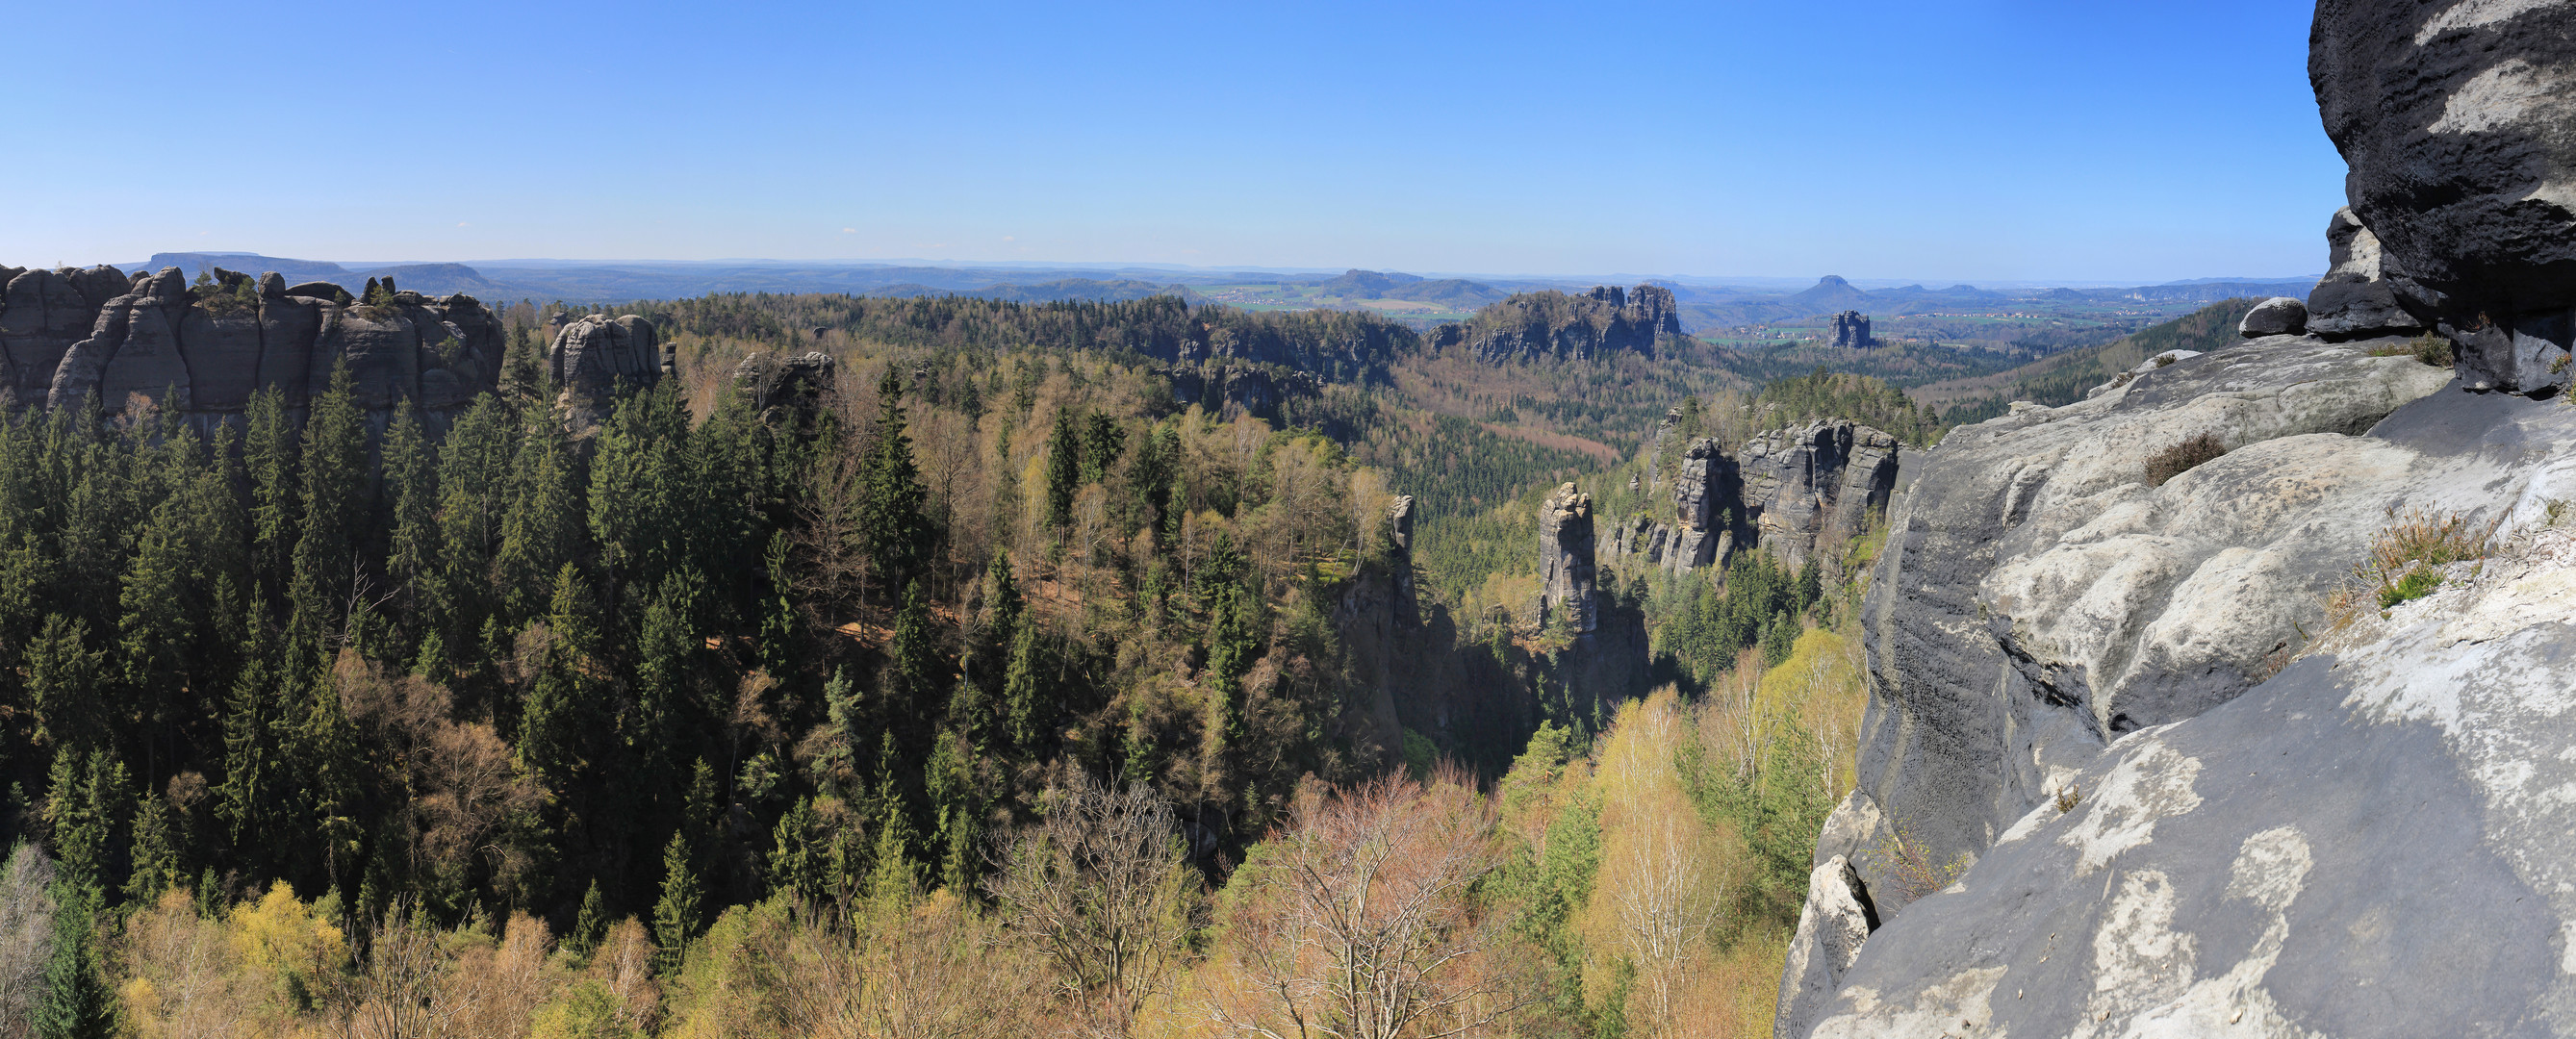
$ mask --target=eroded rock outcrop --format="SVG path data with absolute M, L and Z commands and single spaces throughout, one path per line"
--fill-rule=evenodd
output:
M 437 420 L 495 386 L 503 336 L 498 316 L 470 296 L 434 298 L 399 290 L 360 304 L 336 286 L 288 288 L 274 272 L 259 278 L 216 268 L 206 282 L 191 286 L 177 267 L 125 275 L 109 266 L 85 270 L 29 271 L 0 268 L 8 286 L 0 294 L 0 352 L 6 359 L 5 387 L 18 404 L 78 409 L 94 399 L 111 412 L 138 398 L 205 424 L 241 411 L 259 388 L 277 387 L 290 409 L 301 409 L 340 362 L 350 365 L 360 403 L 380 418 L 400 400 L 409 400 Z
M 2576 132 L 2576 10 L 2565 0 L 2322 0 L 2315 11 L 2309 68 L 2326 129 L 2351 168 L 2346 185 L 2352 210 L 2407 276 L 2389 283 L 2404 307 L 2458 342 L 2461 368 L 2473 386 L 2530 392 L 2564 384 L 2570 344 L 2576 340 Z
M 576 426 L 596 424 L 606 413 L 621 387 L 630 388 L 652 384 L 669 371 L 669 362 L 659 344 L 656 329 L 649 320 L 634 314 L 611 318 L 604 314 L 588 314 L 560 326 L 547 349 L 547 361 L 553 382 L 559 389 L 558 406 Z
M 1541 505 L 1539 514 L 1541 595 L 1539 606 L 1542 623 L 1560 627 L 1579 636 L 1588 636 L 1597 629 L 1595 534 L 1591 495 L 1580 492 L 1574 483 L 1565 483 Z
M 1481 310 L 1469 321 L 1440 325 L 1427 336 L 1433 348 L 1463 344 L 1488 362 L 1544 356 L 1588 358 L 1624 351 L 1652 354 L 1659 337 L 1681 336 L 1677 300 L 1669 288 L 1643 283 L 1630 289 L 1602 285 L 1580 295 L 1549 291 L 1516 294 Z
M 1828 330 L 1831 346 L 1839 348 L 1864 349 L 1878 345 L 1872 335 L 1869 319 L 1857 311 L 1846 310 L 1830 317 Z
M 737 387 L 741 388 L 755 409 L 765 414 L 777 412 L 794 415 L 802 421 L 810 421 L 819 413 L 823 399 L 836 389 L 836 361 L 831 355 L 818 351 L 797 355 L 762 353 L 746 355 L 737 365 L 732 377 Z
M 2427 327 L 2399 304 L 2397 286 L 2405 279 L 2395 260 L 2384 252 L 2378 240 L 2347 205 L 2333 215 L 2327 233 L 2331 268 L 2306 299 L 2306 332 L 2332 340 L 2421 333 Z
M 1758 434 L 1736 451 L 1725 451 L 1714 438 L 1692 438 L 1667 472 L 1653 475 L 1671 489 L 1673 508 L 1669 517 L 1635 516 L 1617 526 L 1611 551 L 1673 574 L 1723 564 L 1735 549 L 1764 548 L 1789 567 L 1803 566 L 1820 544 L 1864 531 L 1885 510 L 1894 489 L 1900 446 L 1892 435 L 1845 420 L 1814 420 L 1805 425 Z M 1839 559 L 1820 559 L 1829 568 L 1839 566 Z

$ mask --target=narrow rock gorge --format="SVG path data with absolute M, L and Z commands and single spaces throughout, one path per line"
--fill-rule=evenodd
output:
M 2576 218 L 2565 98 L 2576 71 L 2576 8 L 2564 2 L 2328 3 L 2316 11 L 2311 72 L 2327 130 L 2351 165 L 2351 205 L 2328 225 L 2331 271 L 2310 296 L 2257 307 L 2238 346 L 2143 366 L 2064 408 L 2031 407 L 1949 434 L 1899 492 L 1864 610 L 1869 697 L 1856 789 L 1828 821 L 1780 995 L 1776 1035 L 2552 1035 L 2576 1031 L 2575 716 L 2563 679 L 2576 647 L 2576 412 L 2562 398 L 2576 297 Z M 2205 434 L 2224 452 L 2176 463 L 2178 447 Z M 2429 328 L 2456 350 L 2456 373 L 2416 336 Z

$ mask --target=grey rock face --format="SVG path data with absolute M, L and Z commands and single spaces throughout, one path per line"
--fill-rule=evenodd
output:
M 820 397 L 834 391 L 836 363 L 830 355 L 817 351 L 795 356 L 767 353 L 747 355 L 738 364 L 733 376 L 735 383 L 744 390 L 755 408 L 764 411 L 774 408 L 795 409 L 810 418 Z
M 2528 450 L 2576 444 L 2576 417 L 2558 408 L 2460 423 L 2515 487 L 2485 502 L 2503 515 L 2511 546 L 2472 577 L 2465 565 L 2440 592 L 2359 624 L 2240 697 L 2192 719 L 2127 735 L 2065 782 L 2082 795 L 2069 812 L 2044 803 L 2019 818 L 1960 880 L 1872 934 L 1811 1030 L 1813 1036 L 1918 1036 L 1972 1022 L 1974 1035 L 2564 1036 L 2576 975 L 2566 970 L 2566 934 L 2576 921 L 2576 809 L 2556 792 L 2575 780 L 2576 712 L 2567 711 L 2562 677 L 2576 660 L 2576 531 L 2546 525 L 2547 499 L 2570 491 L 2567 469 Z M 2525 439 L 2500 453 L 2497 435 Z
M 1539 607 L 1544 623 L 1563 627 L 1581 636 L 1597 631 L 1595 535 L 1591 497 L 1578 491 L 1574 483 L 1565 483 L 1540 506 L 1540 571 L 1543 583 Z
M 303 408 L 315 383 L 327 381 L 332 365 L 346 360 L 358 377 L 361 403 L 380 416 L 399 399 L 411 399 L 433 417 L 459 408 L 494 387 L 503 329 L 497 316 L 468 296 L 431 299 L 403 292 L 392 305 L 364 308 L 342 306 L 336 286 L 321 286 L 328 298 L 294 297 L 275 273 L 258 278 L 218 268 L 212 285 L 192 287 L 177 267 L 128 275 L 103 266 L 85 271 L 22 271 L 0 288 L 0 354 L 6 354 L 7 388 L 21 402 L 76 409 L 95 397 L 111 413 L 139 397 L 205 425 L 240 411 L 260 387 L 279 387 L 291 409 Z
M 2548 461 L 2576 448 L 2576 414 L 2543 402 L 2439 390 L 2448 374 L 2402 357 L 2367 357 L 2367 344 L 2331 345 L 2312 338 L 2268 337 L 2154 370 L 2082 404 L 2029 410 L 1956 432 L 1932 453 L 1891 519 L 1895 529 L 1863 609 L 1872 693 L 1860 754 L 1861 787 L 1826 826 L 1832 850 L 1850 854 L 1885 921 L 1835 999 L 1844 1022 L 1818 1024 L 1814 1035 L 1905 1034 L 1905 1017 L 1857 1011 L 1854 999 L 1892 999 L 1890 985 L 1861 980 L 1882 954 L 1899 974 L 1941 965 L 1889 936 L 1949 926 L 1932 942 L 1985 943 L 1950 923 L 1925 923 L 1877 848 L 1893 824 L 1930 845 L 1935 862 L 1965 856 L 1972 890 L 2017 823 L 2054 813 L 2053 795 L 2071 785 L 2109 810 L 2121 799 L 2103 761 L 2152 732 L 2179 731 L 2219 714 L 2323 629 L 2322 602 L 2390 522 L 2390 506 L 2414 503 L 2479 519 L 2542 509 L 2540 498 L 2576 494 L 2576 467 Z M 2200 431 L 2219 435 L 2231 451 L 2152 489 L 2139 479 L 2145 455 Z M 2099 877 L 2089 890 L 2073 884 L 2041 934 L 2077 929 L 2069 919 L 2107 909 Z M 2198 875 L 2224 886 L 2230 860 L 2207 848 Z M 1916 1005 L 1985 1022 L 1971 1006 L 1905 997 Z M 2091 956 L 2068 953 L 2050 959 L 2080 969 Z M 1984 985 L 1953 970 L 1941 984 Z
M 2308 317 L 2306 332 L 2331 340 L 2417 334 L 2427 327 L 2399 304 L 2397 286 L 2405 278 L 2393 258 L 2387 256 L 2379 241 L 2347 206 L 2336 211 L 2327 228 L 2331 269 L 2311 292 L 2306 303 Z
M 566 409 L 577 425 L 595 424 L 611 404 L 620 385 L 639 386 L 659 380 L 664 366 L 655 331 L 649 320 L 631 314 L 613 319 L 600 315 L 588 315 L 564 325 L 548 347 L 548 361 L 555 384 L 561 388 L 557 406 Z
M 1766 433 L 1745 445 L 1738 466 L 1744 515 L 1755 531 L 1754 546 L 1768 549 L 1778 561 L 1793 568 L 1804 566 L 1822 540 L 1858 533 L 1888 504 L 1897 471 L 1899 445 L 1892 435 L 1845 420 L 1817 420 L 1800 427 Z
M 29 270 L 14 274 L 0 291 L 0 352 L 5 352 L 12 376 L 9 388 L 22 403 L 42 402 L 49 392 L 54 372 L 74 344 L 87 337 L 97 322 L 100 304 L 91 302 L 74 278 L 84 273 L 67 269 L 61 271 Z M 113 279 L 121 290 L 125 279 L 118 273 Z
M 1623 351 L 1651 353 L 1659 336 L 1681 335 L 1677 300 L 1670 290 L 1650 283 L 1628 288 L 1598 286 L 1586 293 L 1571 295 L 1552 291 L 1518 294 L 1485 310 L 1472 321 L 1440 325 L 1427 336 L 1433 348 L 1463 344 L 1488 361 L 1539 356 L 1587 358 Z
M 1674 505 L 1671 519 L 1639 516 L 1619 524 L 1613 536 L 1614 553 L 1643 556 L 1647 564 L 1674 574 L 1725 563 L 1733 549 L 1762 547 L 1790 566 L 1803 566 L 1822 540 L 1861 532 L 1884 510 L 1894 490 L 1900 444 L 1889 434 L 1844 420 L 1820 420 L 1798 427 L 1764 433 L 1734 452 L 1724 451 L 1712 437 L 1692 440 L 1662 479 L 1670 481 Z M 1822 560 L 1830 570 L 1840 561 Z
M 2308 317 L 2305 305 L 2301 300 L 2289 297 L 2274 297 L 2256 305 L 2240 323 L 2239 334 L 2246 338 L 2280 335 L 2297 335 L 2304 331 Z
M 2350 166 L 2346 189 L 2353 210 L 2407 277 L 2392 284 L 2403 306 L 2460 342 L 2460 367 L 2475 386 L 2528 391 L 2558 384 L 2565 374 L 2551 371 L 2576 330 L 2576 181 L 2576 32 L 2576 9 L 2566 0 L 2321 0 L 2312 29 L 2309 69 L 2326 129 Z

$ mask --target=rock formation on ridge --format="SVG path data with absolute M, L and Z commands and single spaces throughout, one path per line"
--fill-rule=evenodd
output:
M 110 412 L 139 396 L 205 427 L 243 409 L 255 389 L 280 388 L 290 409 L 301 409 L 341 362 L 349 364 L 361 404 L 380 422 L 398 400 L 408 399 L 435 423 L 495 386 L 502 343 L 502 324 L 491 310 L 466 295 L 433 298 L 392 290 L 369 302 L 353 300 L 336 286 L 286 286 L 277 273 L 257 278 L 217 268 L 205 282 L 191 287 L 177 267 L 128 276 L 109 266 L 81 270 L 28 270 L 0 267 L 0 356 L 5 356 L 5 387 L 18 404 L 76 409 L 94 398 Z
M 1656 474 L 1657 482 L 1669 482 L 1674 505 L 1671 519 L 1638 515 L 1619 525 L 1612 544 L 1613 554 L 1642 557 L 1643 563 L 1674 574 L 1724 563 L 1736 549 L 1765 548 L 1784 565 L 1801 567 L 1824 541 L 1860 533 L 1885 509 L 1894 490 L 1900 447 L 1893 435 L 1846 420 L 1828 419 L 1759 434 L 1735 451 L 1724 451 L 1713 437 L 1693 438 L 1668 474 Z M 1669 424 L 1655 439 L 1669 435 Z M 1839 561 L 1828 559 L 1828 573 Z
M 671 363 L 659 346 L 657 332 L 649 320 L 632 314 L 612 319 L 604 314 L 589 314 L 561 325 L 546 350 L 550 377 L 559 390 L 558 406 L 575 426 L 595 425 L 606 413 L 620 388 L 649 385 L 669 372 Z
M 1869 319 L 1857 311 L 1847 310 L 1831 316 L 1829 322 L 1830 346 L 1838 348 L 1865 349 L 1878 345 L 1871 332 Z
M 1565 483 L 1540 506 L 1540 574 L 1543 584 L 1539 605 L 1542 623 L 1567 630 L 1579 637 L 1589 637 L 1597 628 L 1595 536 L 1591 496 L 1580 492 L 1574 483 Z
M 1464 344 L 1487 362 L 1543 356 L 1593 358 L 1625 350 L 1651 354 L 1659 337 L 1681 336 L 1678 302 L 1669 288 L 1644 283 L 1629 290 L 1607 285 L 1579 295 L 1547 291 L 1516 294 L 1499 303 L 1488 305 L 1467 321 L 1440 325 L 1428 335 L 1428 343 L 1435 348 Z

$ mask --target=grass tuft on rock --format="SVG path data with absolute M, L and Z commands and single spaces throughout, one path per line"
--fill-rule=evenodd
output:
M 2149 486 L 2159 486 L 2188 470 L 2225 454 L 2228 449 L 2220 439 L 2213 434 L 2201 433 L 2149 457 L 2146 464 L 2145 479 Z

